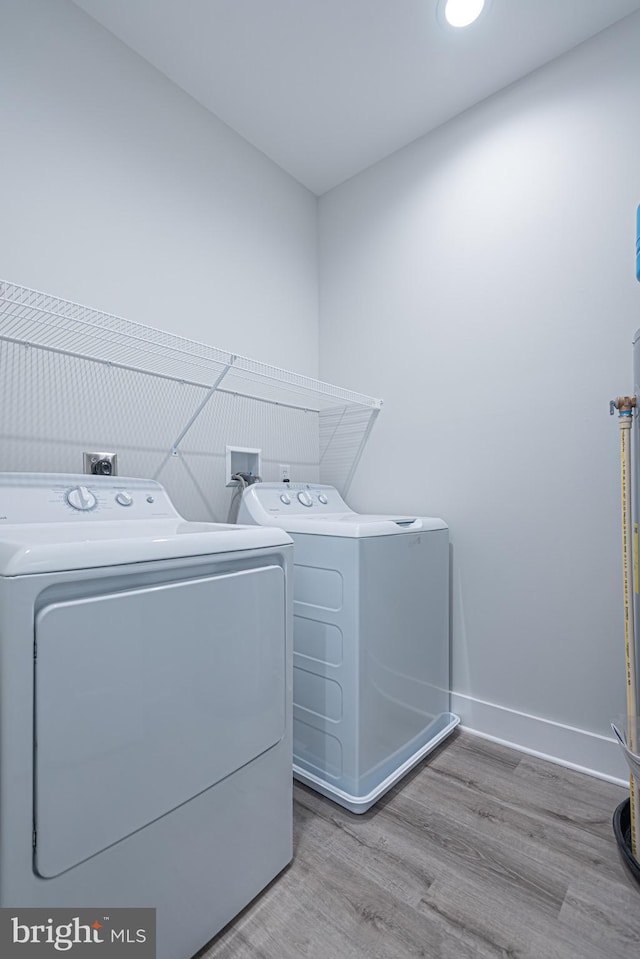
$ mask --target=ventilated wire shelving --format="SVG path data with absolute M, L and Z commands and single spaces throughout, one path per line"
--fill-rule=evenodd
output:
M 179 429 L 167 438 L 167 453 L 177 457 L 183 441 L 216 394 L 227 394 L 279 407 L 316 414 L 319 439 L 319 467 L 321 478 L 338 486 L 345 494 L 381 405 L 381 400 L 335 386 L 198 342 L 9 282 L 0 280 L 0 342 L 29 347 L 62 357 L 74 364 L 94 364 L 151 378 L 157 384 L 163 380 L 167 389 L 174 385 L 194 387 L 194 405 Z

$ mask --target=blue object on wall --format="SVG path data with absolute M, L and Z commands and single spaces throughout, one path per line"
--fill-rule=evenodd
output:
M 636 251 L 636 273 L 638 281 L 640 282 L 640 204 L 637 210 L 637 228 Z

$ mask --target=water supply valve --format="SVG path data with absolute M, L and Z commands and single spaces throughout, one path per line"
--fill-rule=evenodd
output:
M 610 400 L 610 415 L 614 415 L 615 410 L 618 410 L 620 415 L 631 416 L 632 411 L 637 405 L 637 397 L 635 396 L 619 396 L 614 400 Z

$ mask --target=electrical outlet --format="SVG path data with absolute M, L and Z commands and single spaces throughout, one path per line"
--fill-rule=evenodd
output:
M 286 464 L 279 464 L 279 481 L 284 482 L 290 482 L 291 477 L 290 474 L 290 465 Z
M 106 476 L 113 476 L 117 475 L 117 454 L 113 452 L 83 452 L 83 472 L 86 474 Z

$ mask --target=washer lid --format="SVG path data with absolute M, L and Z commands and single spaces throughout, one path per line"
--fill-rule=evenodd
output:
M 447 525 L 441 518 L 427 517 L 409 517 L 397 515 L 358 514 L 351 512 L 340 514 L 325 514 L 307 518 L 299 515 L 286 516 L 280 515 L 276 518 L 270 518 L 270 522 L 277 523 L 283 529 L 290 533 L 302 533 L 328 536 L 358 538 L 419 532 L 443 529 L 447 529 Z
M 189 557 L 278 546 L 291 543 L 290 537 L 280 529 L 185 521 L 179 519 L 68 523 L 19 524 L 0 526 L 0 575 L 11 576 L 77 569 L 84 569 Z
M 238 515 L 239 522 L 271 527 L 277 526 L 289 532 L 355 538 L 391 535 L 448 528 L 441 518 L 408 516 L 397 514 L 360 514 L 350 509 L 334 487 L 320 484 L 306 484 L 260 483 L 249 486 L 243 494 Z

